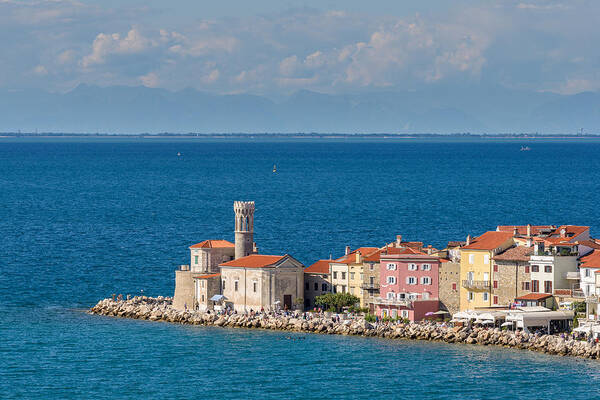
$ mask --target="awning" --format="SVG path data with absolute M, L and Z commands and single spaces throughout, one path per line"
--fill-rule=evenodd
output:
M 220 295 L 215 295 L 210 298 L 211 301 L 217 301 L 226 300 L 226 297 L 223 295 L 218 294 Z

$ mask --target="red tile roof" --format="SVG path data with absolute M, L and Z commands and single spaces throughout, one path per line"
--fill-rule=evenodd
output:
M 363 257 L 363 262 L 365 257 L 367 257 L 374 253 L 379 251 L 379 248 L 375 247 L 361 247 L 346 255 L 341 257 L 333 261 L 333 262 L 342 264 L 355 263 L 356 257 L 356 252 L 360 251 Z
M 512 247 L 497 255 L 493 257 L 494 260 L 515 261 L 529 261 L 530 256 L 533 252 L 533 247 L 519 246 L 515 246 L 517 247 Z
M 323 260 L 319 260 L 308 267 L 304 269 L 304 273 L 330 274 L 329 273 L 329 263 L 335 261 L 333 260 L 329 260 L 321 259 Z
M 516 298 L 516 300 L 541 300 L 546 299 L 553 296 L 551 294 L 539 293 L 529 293 L 529 294 Z
M 600 249 L 600 244 L 596 242 L 593 240 L 581 240 L 576 243 L 593 249 Z
M 467 246 L 462 247 L 462 249 L 485 250 L 491 250 L 495 249 L 499 247 L 510 239 L 511 239 L 513 234 L 510 232 L 493 231 L 489 231 L 476 238 L 472 240 L 470 244 Z
M 464 246 L 467 243 L 464 241 L 449 241 L 447 245 L 447 248 L 460 247 Z
M 517 235 L 527 235 L 527 225 L 513 225 L 511 226 L 498 226 L 497 231 L 513 233 L 515 228 L 517 229 Z M 553 230 L 556 226 L 548 225 L 543 225 L 537 226 L 531 225 L 531 235 L 537 235 L 544 231 Z
M 212 273 L 214 274 L 201 275 L 192 277 L 195 279 L 205 279 L 212 278 L 220 276 L 220 273 Z
M 600 250 L 595 250 L 594 250 L 587 255 L 580 258 L 580 268 L 600 268 Z
M 247 256 L 243 257 L 220 264 L 219 266 L 241 267 L 250 268 L 258 268 L 271 266 L 281 260 L 287 256 L 271 255 L 263 255 L 254 254 Z
M 568 237 L 575 237 L 583 233 L 587 230 L 589 230 L 589 226 L 582 226 L 566 225 L 562 225 L 557 228 L 556 227 L 555 233 L 556 235 L 560 235 L 561 229 L 565 229 Z
M 206 240 L 199 243 L 190 246 L 190 248 L 232 248 L 236 245 L 226 240 Z

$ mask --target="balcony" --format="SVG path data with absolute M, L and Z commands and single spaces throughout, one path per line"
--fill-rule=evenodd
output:
M 360 287 L 364 290 L 379 290 L 380 286 L 380 285 L 376 283 L 370 284 L 372 283 L 362 283 Z
M 467 289 L 476 290 L 489 290 L 490 288 L 490 281 L 476 280 L 463 280 L 462 283 L 462 287 Z
M 393 299 L 387 299 L 379 297 L 376 297 L 372 302 L 372 303 L 382 305 L 387 305 L 402 306 L 411 307 L 412 303 L 412 300 L 407 299 L 399 300 L 395 298 Z
M 563 278 L 569 280 L 578 280 L 580 279 L 580 275 L 579 272 L 567 272 L 563 274 Z

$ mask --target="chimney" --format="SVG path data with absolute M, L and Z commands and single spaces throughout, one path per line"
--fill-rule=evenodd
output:
M 528 224 L 527 227 L 527 236 L 530 237 L 531 237 L 531 224 Z
M 537 255 L 539 251 L 539 242 L 536 242 L 534 245 L 534 255 Z
M 401 245 L 402 239 L 402 235 L 397 235 L 396 238 L 396 248 L 399 248 Z
M 362 255 L 360 251 L 356 251 L 355 256 L 356 257 L 355 260 L 356 263 L 361 263 L 362 261 Z
M 531 237 L 529 237 L 527 238 L 526 247 L 531 247 L 532 245 L 532 241 Z
M 346 246 L 345 249 L 345 255 L 348 255 L 350 252 L 350 246 Z
M 427 247 L 427 254 L 431 255 L 433 251 L 432 247 L 433 246 L 429 245 Z
M 471 238 L 470 234 L 469 234 L 466 239 L 466 246 L 470 245 L 471 239 Z
M 565 237 L 566 237 L 567 230 L 564 228 L 563 227 L 560 231 L 560 236 L 564 238 Z
M 513 230 L 513 236 L 517 236 L 518 234 L 518 228 L 515 226 Z
M 254 254 L 258 254 L 259 251 L 257 246 L 255 241 L 254 243 L 253 241 L 253 249 L 252 253 Z

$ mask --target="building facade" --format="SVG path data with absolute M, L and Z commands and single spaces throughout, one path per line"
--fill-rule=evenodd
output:
M 380 297 L 374 300 L 376 312 L 379 316 L 385 316 L 406 318 L 412 321 L 422 320 L 427 312 L 435 312 L 439 310 L 439 259 L 418 251 L 407 248 L 392 254 L 382 251 L 380 255 Z
M 533 248 L 525 246 L 514 246 L 494 256 L 492 260 L 493 264 L 491 292 L 492 300 L 492 306 L 508 306 L 514 303 L 516 298 L 530 293 L 531 278 L 529 261 L 530 257 L 533 252 Z
M 245 312 L 265 310 L 267 311 L 279 309 L 302 309 L 304 305 L 302 300 L 304 293 L 304 266 L 294 258 L 289 255 L 280 256 L 251 254 L 251 255 L 220 264 L 221 282 L 221 293 L 225 296 L 224 301 L 227 306 L 239 312 Z
M 316 297 L 324 294 L 331 293 L 332 289 L 331 281 L 330 264 L 333 260 L 329 259 L 318 260 L 318 261 L 304 269 L 304 305 L 307 310 L 315 307 L 319 307 L 315 302 Z
M 460 248 L 460 277 L 461 281 L 460 296 L 460 311 L 473 310 L 477 308 L 488 307 L 492 306 L 491 288 L 492 266 L 492 258 L 513 245 L 513 234 L 508 232 L 494 231 L 489 231 L 472 240 L 468 238 L 466 245 Z
M 460 310 L 460 263 L 442 259 L 439 268 L 438 280 L 439 284 L 439 291 L 440 309 L 448 311 L 450 314 L 454 314 Z

